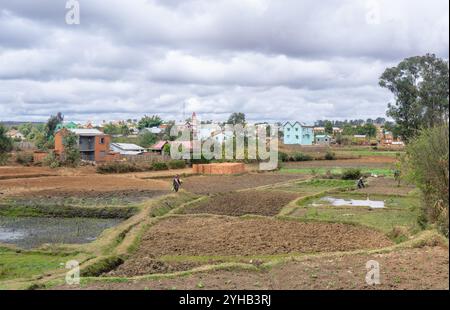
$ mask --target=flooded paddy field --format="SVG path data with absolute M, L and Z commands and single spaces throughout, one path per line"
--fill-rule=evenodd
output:
M 420 203 L 417 197 L 409 196 L 404 197 L 398 196 L 371 195 L 355 192 L 328 194 L 298 202 L 299 206 L 289 216 L 305 219 L 311 219 L 325 221 L 349 222 L 362 224 L 383 231 L 388 234 L 395 230 L 400 228 L 411 233 L 415 233 L 420 229 L 417 221 L 417 217 L 420 211 Z
M 47 243 L 66 243 L 70 244 L 77 243 L 86 243 L 94 241 L 105 229 L 113 227 L 122 221 L 122 219 L 116 218 L 103 219 L 99 218 L 59 218 L 37 217 L 6 217 L 0 216 L 0 243 L 12 244 L 25 249 L 35 248 Z

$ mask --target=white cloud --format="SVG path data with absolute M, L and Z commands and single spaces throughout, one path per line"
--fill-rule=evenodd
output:
M 69 26 L 64 23 L 64 1 L 44 0 L 32 5 L 27 0 L 3 0 L 0 12 L 0 120 L 44 119 L 60 110 L 69 118 L 81 121 L 140 117 L 144 114 L 157 113 L 168 119 L 182 117 L 183 102 L 188 112 L 196 111 L 205 118 L 225 119 L 232 111 L 243 111 L 252 119 L 278 120 L 297 119 L 310 122 L 322 118 L 360 118 L 383 116 L 391 95 L 377 85 L 379 76 L 385 68 L 394 65 L 403 58 L 429 52 L 448 59 L 449 33 L 448 1 L 374 0 L 369 2 L 356 0 L 301 1 L 239 0 L 195 0 L 187 1 L 165 0 L 101 1 L 97 0 L 81 1 L 81 25 Z M 378 5 L 376 23 L 367 21 L 368 10 Z

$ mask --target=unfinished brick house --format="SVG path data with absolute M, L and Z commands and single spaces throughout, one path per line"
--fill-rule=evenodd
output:
M 79 137 L 78 145 L 80 152 L 82 160 L 100 162 L 109 160 L 110 154 L 110 144 L 111 140 L 110 136 L 96 129 L 68 129 L 64 128 L 55 133 L 55 152 L 58 154 L 63 154 L 64 150 L 63 141 L 63 136 L 69 132 L 73 133 Z

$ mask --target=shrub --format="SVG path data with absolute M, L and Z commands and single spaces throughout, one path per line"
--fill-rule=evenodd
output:
M 33 154 L 28 152 L 19 152 L 21 153 L 17 153 L 16 158 L 16 162 L 23 165 L 30 165 L 33 161 Z
M 5 165 L 6 165 L 7 162 L 9 158 L 9 154 L 7 153 L 0 153 L 0 166 Z
M 7 160 L 8 160 L 9 156 L 7 153 L 11 151 L 13 147 L 13 145 L 12 140 L 8 137 L 6 135 L 6 128 L 2 125 L 0 123 L 0 165 L 2 165 L 6 164 Z
M 327 160 L 335 160 L 336 158 L 336 156 L 334 152 L 328 151 L 327 151 L 324 157 L 326 161 Z
M 279 152 L 278 155 L 279 160 L 281 160 L 283 162 L 287 162 L 289 160 L 289 156 L 288 154 L 283 152 Z
M 102 164 L 97 166 L 96 171 L 99 173 L 105 174 L 110 173 L 123 173 L 134 172 L 138 172 L 142 171 L 142 168 L 138 167 L 136 164 L 127 162 L 120 162 L 116 161 L 114 162 L 110 162 Z
M 78 140 L 79 138 L 73 133 L 69 133 L 63 137 L 64 153 L 64 164 L 71 166 L 78 166 L 80 162 L 81 158 L 80 152 L 78 148 Z
M 294 161 L 309 161 L 313 160 L 312 156 L 302 153 L 295 153 L 292 157 Z
M 357 168 L 350 168 L 344 170 L 341 176 L 341 179 L 346 180 L 356 180 L 360 178 L 362 174 L 361 175 L 361 170 Z
M 181 169 L 186 167 L 186 164 L 184 160 L 172 160 L 167 163 L 167 164 L 170 169 Z
M 167 170 L 169 169 L 168 165 L 164 162 L 156 162 L 152 164 L 153 169 L 157 171 L 162 170 Z
M 56 155 L 53 151 L 50 151 L 46 157 L 42 160 L 42 164 L 45 166 L 49 166 L 51 168 L 56 168 L 60 166 L 60 164 L 59 160 Z
M 419 136 L 410 141 L 407 147 L 405 157 L 402 162 L 407 179 L 416 185 L 421 191 L 423 195 L 423 214 L 421 219 L 431 223 L 436 224 L 439 230 L 448 237 L 449 179 L 449 129 L 448 124 L 422 130 Z

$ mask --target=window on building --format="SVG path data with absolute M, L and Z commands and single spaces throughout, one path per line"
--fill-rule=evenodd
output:
M 287 135 L 287 138 L 290 138 L 290 135 Z
M 106 138 L 102 137 L 100 139 L 100 144 L 104 144 L 105 143 L 105 139 Z
M 298 128 L 295 128 L 295 131 L 298 131 Z
M 294 136 L 297 138 L 295 139 L 299 139 L 299 136 L 298 135 Z
M 290 131 L 290 128 L 287 128 L 287 131 Z

